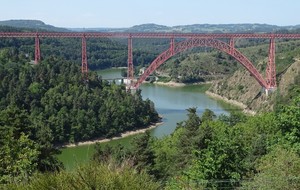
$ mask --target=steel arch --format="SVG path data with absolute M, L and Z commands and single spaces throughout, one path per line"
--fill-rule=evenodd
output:
M 196 47 L 211 47 L 217 49 L 230 55 L 233 57 L 247 69 L 250 73 L 257 81 L 261 86 L 267 89 L 269 88 L 265 80 L 262 76 L 247 57 L 245 56 L 235 48 L 224 42 L 216 39 L 210 38 L 193 38 L 174 44 L 174 47 L 170 47 L 170 48 L 159 55 L 150 65 L 140 77 L 137 82 L 133 84 L 133 88 L 138 88 L 140 84 L 162 64 L 170 58 L 175 55 L 186 50 Z

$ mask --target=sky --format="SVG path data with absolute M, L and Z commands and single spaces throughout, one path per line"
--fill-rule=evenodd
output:
M 282 26 L 300 24 L 300 0 L 179 0 L 84 0 L 1 0 L 0 7 L 0 20 L 23 19 L 29 19 L 40 20 L 48 24 L 59 27 L 74 28 L 101 28 L 105 27 L 116 28 L 129 27 L 142 24 L 152 23 L 169 26 L 197 24 L 228 24 L 249 23 L 272 24 Z

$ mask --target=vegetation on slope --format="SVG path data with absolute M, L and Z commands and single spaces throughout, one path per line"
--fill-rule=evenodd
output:
M 299 92 L 298 88 L 300 75 L 299 64 L 300 50 L 299 46 L 300 42 L 291 40 L 286 42 L 278 42 L 276 45 L 276 59 L 277 85 L 277 90 L 268 97 L 266 97 L 263 90 L 256 80 L 243 68 L 239 69 L 231 76 L 212 85 L 212 87 L 208 90 L 217 94 L 232 100 L 235 100 L 243 103 L 250 109 L 263 112 L 275 109 L 278 104 L 285 104 L 293 99 Z M 266 44 L 254 47 L 246 48 L 241 50 L 246 56 L 251 58 L 262 75 L 265 76 L 265 72 L 266 68 L 268 55 L 266 51 L 268 47 Z
M 158 74 L 162 73 L 169 76 L 171 80 L 178 82 L 187 83 L 205 82 L 219 79 L 229 75 L 233 73 L 239 66 L 236 61 L 233 60 L 233 58 L 223 53 L 214 51 L 208 50 L 210 52 L 204 52 L 196 53 L 194 49 L 192 54 L 183 53 L 171 59 L 161 66 L 157 72 Z M 200 51 L 205 51 L 204 49 L 200 49 Z
M 37 170 L 42 171 L 57 170 L 61 166 L 55 156 L 59 151 L 53 147 L 65 143 L 71 143 L 103 137 L 110 137 L 118 135 L 122 132 L 139 128 L 145 127 L 158 120 L 158 115 L 154 108 L 153 103 L 149 100 L 143 101 L 139 90 L 134 94 L 127 92 L 124 85 L 118 86 L 99 79 L 96 73 L 90 72 L 88 81 L 83 81 L 80 71 L 80 67 L 73 63 L 52 57 L 43 61 L 37 65 L 28 64 L 26 59 L 19 54 L 11 56 L 11 52 L 5 50 L 0 50 L 0 111 L 0 139 L 1 165 L 0 169 L 1 183 L 13 181 L 21 181 L 28 178 Z M 17 61 L 20 63 L 13 63 Z
M 159 189 L 160 185 L 159 183 L 154 181 L 151 177 L 144 172 L 137 173 L 135 169 L 132 168 L 130 162 L 123 162 L 122 164 L 118 164 L 111 160 L 111 161 L 99 163 L 93 162 L 82 166 L 78 166 L 74 172 L 70 173 L 64 171 L 59 173 L 47 174 L 39 174 L 35 175 L 33 180 L 28 184 L 8 185 L 3 187 L 12 190 L 37 190 L 44 189 L 42 190 L 53 189 L 61 190 L 84 189 L 99 189 L 132 190 L 138 190 L 142 189 L 149 190 L 154 190 Z
M 174 133 L 161 139 L 152 138 L 148 133 L 143 134 L 133 142 L 133 149 L 127 150 L 121 146 L 101 148 L 99 145 L 93 159 L 100 161 L 108 159 L 115 159 L 119 162 L 130 159 L 138 171 L 145 171 L 163 184 L 165 189 L 225 189 L 246 188 L 251 189 L 255 188 L 260 189 L 296 189 L 300 188 L 300 134 L 299 128 L 300 124 L 300 98 L 299 96 L 293 100 L 292 105 L 286 105 L 277 111 L 256 116 L 246 116 L 239 113 L 233 113 L 229 116 L 222 115 L 217 118 L 212 111 L 206 110 L 201 117 L 198 116 L 195 108 L 188 109 L 188 119 L 178 124 Z
M 148 24 L 144 24 L 138 25 L 128 28 L 104 28 L 106 29 L 100 28 L 93 28 L 92 30 L 96 31 L 127 32 L 172 32 L 195 33 L 247 33 L 276 32 L 287 32 L 290 30 L 294 30 L 298 29 L 299 31 L 300 25 L 290 26 L 282 26 L 263 24 L 252 23 L 238 24 L 199 24 L 187 25 L 171 26 L 167 26 L 150 23 Z
M 51 25 L 46 24 L 43 22 L 39 20 L 23 20 L 19 19 L 21 20 L 10 20 L 0 21 L 0 26 L 8 26 L 16 28 L 26 28 L 38 30 L 44 30 L 60 32 L 65 32 L 70 31 L 64 28 L 61 28 L 55 27 Z
M 103 147 L 97 145 L 93 159 L 93 163 L 82 167 L 71 173 L 64 172 L 48 175 L 38 175 L 31 182 L 8 187 L 35 189 L 47 186 L 58 189 L 94 188 L 100 188 L 109 187 L 122 189 L 126 187 L 143 187 L 147 189 L 253 189 L 300 189 L 300 133 L 299 129 L 300 123 L 300 97 L 296 96 L 290 105 L 286 105 L 274 112 L 267 113 L 255 116 L 246 116 L 240 113 L 233 113 L 228 116 L 222 115 L 217 118 L 212 111 L 206 110 L 200 118 L 197 114 L 195 108 L 188 109 L 188 119 L 178 124 L 173 134 L 159 139 L 152 137 L 149 132 L 139 135 L 132 143 L 132 148 L 128 149 L 120 145 L 113 147 L 109 146 Z M 128 184 L 129 179 L 132 183 Z M 142 186 L 146 184 L 150 186 Z

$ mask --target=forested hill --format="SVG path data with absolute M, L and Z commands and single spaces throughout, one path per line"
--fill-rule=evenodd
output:
M 253 24 L 249 23 L 241 24 L 198 24 L 188 25 L 170 26 L 160 25 L 152 23 L 148 23 L 150 24 L 145 24 L 137 25 L 127 28 L 92 28 L 78 29 L 80 28 L 74 29 L 70 28 L 70 30 L 83 31 L 89 31 L 112 32 L 172 32 L 195 33 L 262 33 L 260 32 L 268 33 L 282 31 L 280 32 L 285 32 L 291 30 L 300 29 L 300 25 L 290 26 L 281 26 L 265 24 L 259 24 L 257 23 Z
M 285 27 L 280 26 L 264 24 L 200 24 L 186 25 L 174 26 L 170 27 L 161 25 L 153 24 L 143 24 L 141 25 L 137 25 L 127 29 L 127 31 L 134 32 L 173 32 L 194 33 L 232 33 L 259 32 L 273 32 L 284 29 L 288 29 L 286 30 L 297 28 L 297 26 L 283 26 Z
M 108 138 L 129 130 L 133 130 L 147 126 L 154 122 L 158 121 L 158 115 L 154 108 L 154 104 L 149 100 L 143 101 L 139 91 L 134 94 L 127 92 L 124 85 L 118 86 L 99 79 L 96 73 L 90 72 L 88 81 L 83 80 L 81 74 L 79 65 L 53 57 L 44 60 L 37 65 L 32 65 L 22 56 L 15 55 L 18 59 L 12 61 L 11 52 L 4 51 L 0 51 L 0 137 L 0 150 L 1 154 L 0 175 L 0 183 L 27 177 L 37 170 L 44 171 L 52 170 L 58 167 L 58 162 L 54 156 L 56 151 L 52 146 L 66 143 L 70 143 L 104 137 Z M 25 172 L 26 176 L 19 174 Z
M 35 31 L 44 30 L 50 31 L 63 32 L 67 32 L 70 30 L 63 28 L 61 28 L 46 24 L 43 22 L 39 20 L 23 20 L 19 19 L 21 20 L 12 20 L 0 21 L 0 26 L 8 26 L 18 28 L 23 28 L 34 29 Z

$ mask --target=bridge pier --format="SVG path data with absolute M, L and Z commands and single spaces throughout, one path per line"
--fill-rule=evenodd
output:
M 132 37 L 130 33 L 128 40 L 128 68 L 127 77 L 128 81 L 132 81 L 134 77 L 133 61 L 132 45 Z
M 33 63 L 38 64 L 39 63 L 41 59 L 40 50 L 40 43 L 38 33 L 36 33 L 35 42 L 35 62 Z
M 276 83 L 276 73 L 275 56 L 275 38 L 273 37 L 271 38 L 270 39 L 269 52 L 268 63 L 266 71 L 266 82 L 268 86 L 268 89 L 276 88 L 277 84 Z
M 174 55 L 175 49 L 175 41 L 173 36 L 170 41 L 170 49 L 171 55 Z
M 234 42 L 234 38 L 230 38 L 229 47 L 230 45 L 230 53 L 233 54 L 234 50 L 234 45 L 235 47 Z
M 88 80 L 88 67 L 87 60 L 86 45 L 86 38 L 85 34 L 83 34 L 82 39 L 82 61 L 81 70 L 83 77 L 84 80 Z

